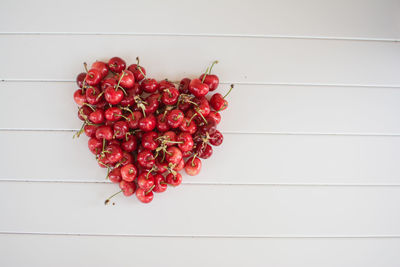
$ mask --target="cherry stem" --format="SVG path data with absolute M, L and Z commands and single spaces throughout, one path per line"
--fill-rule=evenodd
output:
M 137 63 L 137 66 L 139 66 L 140 60 L 139 62 L 139 57 L 137 55 L 136 59 Z
M 188 127 L 194 118 L 195 116 L 196 118 L 197 114 L 196 112 L 190 119 L 187 123 L 187 125 Z
M 210 68 L 209 69 L 208 73 L 206 73 L 206 75 L 211 73 L 212 69 L 214 65 L 219 63 L 218 60 L 215 60 L 212 64 Z
M 185 142 L 181 141 L 173 141 L 165 140 L 162 142 L 169 143 L 178 144 L 182 144 Z
M 155 185 L 154 185 L 146 192 L 145 193 L 146 195 L 152 191 L 154 189 Z
M 83 64 L 84 66 L 84 70 L 85 68 L 86 74 L 88 72 L 87 63 L 85 62 Z
M 79 138 L 82 133 L 84 130 L 84 128 L 87 123 L 85 122 L 84 122 L 81 127 L 79 131 L 76 132 L 73 136 L 73 138 Z
M 102 91 L 96 98 L 96 100 L 99 100 L 100 98 L 104 93 L 104 91 Z
M 82 83 L 82 87 L 81 90 L 82 94 L 84 94 L 84 90 L 86 86 L 86 75 Z
M 86 103 L 82 104 L 86 106 L 87 106 L 93 110 L 91 111 L 95 111 L 96 110 L 94 106 L 90 104 Z
M 129 120 L 129 118 L 121 114 L 117 114 L 114 116 L 118 116 L 124 118 L 125 120 Z
M 197 157 L 197 153 L 195 154 L 194 155 L 191 163 L 193 167 L 194 165 L 195 167 L 194 162 L 195 158 Z
M 107 172 L 105 180 L 106 178 L 106 181 L 109 177 L 110 172 L 110 168 L 107 168 Z
M 137 63 L 137 68 L 144 77 L 146 80 L 146 76 L 143 72 L 139 64 L 139 57 L 136 57 Z
M 231 84 L 231 86 L 229 90 L 223 97 L 224 100 L 230 93 L 234 87 L 234 84 Z
M 104 204 L 107 205 L 113 197 L 114 197 L 122 192 L 122 190 L 118 191 L 117 193 L 115 193 L 105 200 Z
M 125 73 L 126 72 L 122 71 L 121 75 L 118 81 L 117 85 L 115 89 L 116 92 L 117 90 L 120 86 L 119 87 L 120 83 L 120 82 L 125 74 Z M 125 94 L 127 93 L 125 92 L 124 92 Z
M 209 67 L 207 67 L 207 68 L 204 75 L 203 76 L 201 83 L 202 82 L 203 83 L 206 77 L 209 70 Z
M 197 110 L 197 115 L 198 113 L 207 125 L 208 123 L 207 121 L 201 112 Z

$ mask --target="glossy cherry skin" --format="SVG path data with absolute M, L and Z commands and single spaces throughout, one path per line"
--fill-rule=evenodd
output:
M 189 85 L 189 90 L 194 96 L 198 97 L 202 97 L 204 96 L 209 92 L 209 88 L 207 84 L 203 83 L 202 83 L 200 79 L 192 79 Z
M 164 161 L 165 162 L 160 162 L 160 158 L 158 158 L 155 162 L 155 171 L 160 174 L 165 173 L 163 172 L 167 171 L 168 163 Z
M 181 132 L 177 137 L 177 141 L 180 142 L 184 142 L 177 145 L 182 152 L 186 152 L 192 150 L 194 146 L 194 141 L 193 143 L 192 135 L 186 132 Z
M 184 117 L 184 115 L 182 111 L 176 109 L 171 111 L 170 111 L 167 116 L 167 121 L 168 125 L 172 128 L 177 128 L 182 124 Z
M 102 77 L 101 72 L 97 69 L 90 69 L 87 73 L 85 78 L 85 82 L 89 85 L 92 86 L 94 86 L 100 83 Z
M 103 79 L 100 84 L 102 92 L 103 91 L 104 91 L 109 87 L 113 87 L 111 88 L 115 89 L 118 82 L 114 77 L 110 77 L 110 78 Z
M 119 74 L 118 79 L 120 82 L 120 86 L 124 87 L 125 88 L 131 88 L 134 86 L 135 82 L 135 78 L 132 72 L 128 70 L 124 70 Z
M 135 165 L 133 164 L 127 164 L 121 168 L 121 173 L 122 179 L 128 182 L 130 182 L 134 181 L 137 176 L 138 171 Z
M 186 161 L 185 167 L 185 171 L 188 175 L 193 176 L 197 175 L 200 172 L 202 164 L 201 160 L 198 158 L 197 157 L 193 159 L 193 156 Z
M 161 92 L 163 92 L 164 89 L 172 87 L 175 87 L 175 85 L 171 82 L 167 80 L 163 80 L 158 83 L 159 87 L 158 85 L 158 90 Z
M 155 112 L 158 108 L 160 103 L 160 94 L 151 94 L 153 95 L 149 95 L 145 100 L 147 103 L 145 110 L 146 114 L 151 114 Z
M 143 116 L 141 112 L 137 111 L 133 111 L 131 114 L 127 114 L 128 122 L 129 128 L 132 129 L 137 129 L 139 126 L 139 122 L 142 117 L 143 119 Z
M 110 172 L 108 176 L 108 178 L 111 182 L 116 183 L 120 183 L 122 179 L 121 172 L 121 168 L 119 167 L 117 168 L 115 168 L 111 171 Z
M 117 121 L 121 119 L 122 112 L 120 108 L 116 107 L 109 107 L 105 112 L 105 117 L 108 121 L 112 121 L 113 122 Z
M 206 133 L 210 134 L 208 135 L 213 135 L 215 133 L 217 125 L 213 118 L 209 117 L 207 117 L 206 122 L 206 124 L 203 120 L 201 123 L 200 122 L 198 127 L 201 132 L 205 134 Z
M 96 131 L 96 138 L 100 140 L 104 139 L 109 141 L 113 139 L 113 131 L 111 127 L 103 125 L 104 126 L 99 126 Z
M 159 174 L 155 174 L 154 177 L 154 184 L 155 186 L 153 190 L 154 192 L 159 193 L 165 192 L 167 188 L 167 184 L 165 179 L 163 175 Z
M 130 135 L 127 136 L 121 144 L 122 149 L 128 152 L 132 152 L 136 150 L 137 146 L 137 140 L 135 136 L 130 134 Z
M 179 88 L 179 92 L 183 94 L 188 94 L 189 92 L 189 87 L 191 80 L 188 78 L 184 78 L 180 81 Z
M 207 117 L 211 111 L 209 102 L 205 97 L 201 97 L 199 98 L 194 100 L 194 102 L 199 106 L 195 107 L 195 111 L 199 113 L 204 117 Z
M 95 124 L 100 124 L 104 122 L 105 120 L 104 111 L 101 109 L 97 109 L 89 115 L 89 120 Z
M 107 87 L 105 90 L 104 96 L 106 101 L 111 104 L 114 105 L 119 104 L 122 100 L 124 98 L 124 94 L 122 90 L 120 89 L 116 89 L 112 87 Z
M 209 91 L 213 91 L 216 90 L 219 84 L 219 79 L 217 75 L 211 74 L 207 74 L 203 82 L 208 85 L 209 89 Z M 205 74 L 202 74 L 199 79 L 202 80 Z
M 221 115 L 220 113 L 215 111 L 211 111 L 209 115 L 207 116 L 210 117 L 217 123 L 215 124 L 219 124 L 221 120 Z
M 180 130 L 184 132 L 188 132 L 189 134 L 193 134 L 197 131 L 197 127 L 195 121 L 193 120 L 190 121 L 190 118 L 187 118 L 185 117 L 182 122 L 182 123 L 179 127 Z
M 137 183 L 139 188 L 141 188 L 145 190 L 146 191 L 150 190 L 153 186 L 155 181 L 154 182 L 154 177 L 151 173 L 147 172 L 142 172 L 138 177 Z
M 146 132 L 154 130 L 156 126 L 156 118 L 152 114 L 148 116 L 139 120 L 139 127 L 141 130 Z
M 102 150 L 102 141 L 101 141 L 98 139 L 93 137 L 88 140 L 88 145 L 89 149 L 93 154 L 98 155 Z
M 168 147 L 166 151 L 166 161 L 173 164 L 179 164 L 179 163 L 182 159 L 183 158 L 182 153 L 180 149 L 174 146 L 170 146 L 172 147 Z
M 213 150 L 211 146 L 207 144 L 201 144 L 203 145 L 198 145 L 196 148 L 196 152 L 198 155 L 198 157 L 205 159 L 209 158 L 212 155 L 213 151 Z
M 186 152 L 182 152 L 183 157 L 188 157 L 192 156 L 193 152 L 194 151 L 188 151 Z
M 172 131 L 168 131 L 164 133 L 163 133 L 162 137 L 163 139 L 169 141 L 173 141 L 171 142 L 166 142 L 167 146 L 172 146 L 176 144 L 172 143 L 176 141 L 176 133 Z
M 126 107 L 132 106 L 135 102 L 135 97 L 137 93 L 137 89 L 139 86 L 139 85 L 135 83 L 133 87 L 129 89 L 126 90 L 127 95 L 124 95 L 124 96 L 120 103 L 121 106 Z
M 107 151 L 106 156 L 108 161 L 113 164 L 119 162 L 122 158 L 122 150 L 119 145 L 108 145 L 105 150 Z
M 133 158 L 132 154 L 128 152 L 123 150 L 122 154 L 122 158 L 119 163 L 123 166 L 127 165 L 128 164 L 133 164 Z M 122 149 L 122 146 L 121 147 Z
M 168 125 L 166 116 L 163 114 L 159 114 L 157 117 L 157 130 L 161 132 L 164 132 L 169 130 L 170 128 L 170 126 Z
M 113 125 L 114 133 L 115 138 L 120 139 L 124 138 L 126 134 L 129 130 L 129 127 L 127 122 L 125 121 L 118 121 Z
M 89 104 L 93 105 L 97 104 L 101 100 L 101 96 L 100 95 L 101 91 L 99 88 L 92 86 L 88 87 L 87 87 L 85 95 L 86 99 Z
M 159 143 L 160 142 L 156 141 L 156 138 L 158 138 L 158 134 L 156 132 L 152 131 L 151 131 L 143 134 L 142 139 L 142 144 L 143 148 L 151 150 L 151 151 L 156 149 L 158 147 Z
M 86 135 L 86 136 L 91 137 L 95 137 L 96 129 L 97 131 L 98 126 L 92 125 L 88 125 L 88 124 L 84 126 L 84 131 Z
M 92 109 L 85 105 L 81 107 L 78 110 L 78 118 L 83 121 L 84 121 L 88 120 L 89 116 L 93 111 Z
M 225 110 L 228 106 L 228 103 L 223 97 L 220 93 L 216 93 L 211 97 L 210 102 L 211 106 L 214 110 L 219 111 Z
M 118 57 L 114 57 L 110 59 L 108 63 L 108 67 L 112 72 L 117 73 L 121 73 L 124 69 L 125 71 L 126 66 L 126 62 L 122 59 Z
M 108 68 L 106 63 L 99 61 L 97 61 L 93 63 L 91 67 L 92 69 L 96 69 L 100 71 L 101 75 L 102 78 L 106 77 L 108 73 Z
M 157 91 L 159 86 L 156 80 L 154 79 L 147 79 L 143 80 L 140 86 L 144 92 L 151 93 L 153 93 Z
M 122 180 L 119 184 L 119 186 L 125 196 L 130 196 L 134 194 L 136 190 L 136 184 L 132 182 L 128 182 L 124 180 Z
M 143 168 L 150 169 L 155 163 L 155 159 L 153 154 L 150 150 L 144 149 L 144 150 L 138 153 L 137 160 L 140 166 L 145 167 Z
M 86 101 L 86 96 L 83 92 L 82 94 L 82 89 L 79 89 L 75 91 L 73 96 L 74 98 L 75 103 L 79 106 L 82 106 L 87 100 Z
M 210 137 L 209 141 L 211 145 L 218 146 L 222 144 L 223 140 L 223 136 L 221 132 L 217 130 L 213 133 L 215 134 L 210 135 Z
M 184 168 L 185 164 L 184 160 L 182 159 L 173 169 L 178 172 L 180 171 Z
M 109 168 L 111 167 L 111 163 L 108 160 L 108 159 L 105 154 L 99 154 L 98 157 L 97 162 L 98 160 L 98 165 L 102 168 Z
M 175 87 L 171 87 L 163 90 L 161 100 L 165 105 L 174 105 L 178 102 L 179 92 Z
M 176 173 L 176 175 L 174 175 L 171 173 L 170 173 L 166 176 L 166 180 L 169 185 L 176 186 L 180 185 L 182 181 L 182 177 L 180 173 Z
M 128 69 L 130 71 L 134 74 L 135 80 L 139 82 L 140 81 L 141 81 L 145 78 L 146 72 L 145 68 L 136 64 L 133 64 L 129 66 Z M 140 71 L 139 69 L 140 66 Z
M 152 201 L 154 197 L 154 195 L 152 191 L 148 192 L 147 191 L 142 189 L 143 188 L 138 188 L 136 191 L 136 195 L 139 201 L 141 201 L 143 203 L 148 203 Z
M 79 88 L 82 88 L 84 85 L 84 81 L 86 77 L 86 73 L 85 72 L 81 72 L 83 73 L 78 74 L 76 80 L 76 82 Z

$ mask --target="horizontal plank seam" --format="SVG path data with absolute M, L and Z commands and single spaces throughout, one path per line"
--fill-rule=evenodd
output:
M 209 238 L 232 239 L 396 239 L 400 238 L 400 235 L 349 235 L 327 236 L 299 236 L 267 235 L 261 235 L 257 236 L 251 235 L 161 235 L 139 234 L 101 234 L 79 233 L 61 233 L 53 232 L 55 233 L 45 232 L 27 232 L 5 231 L 0 231 L 0 235 L 31 235 L 54 236 L 73 236 L 96 237 L 132 237 L 155 238 Z
M 396 88 L 394 89 L 400 88 L 400 85 L 375 84 L 344 84 L 336 83 L 338 84 L 320 83 L 292 83 L 270 82 L 249 82 L 221 81 L 220 84 L 227 85 L 233 84 L 238 85 L 256 85 L 279 86 L 299 86 L 322 87 L 354 87 L 365 88 L 363 87 L 372 88 Z M 18 82 L 41 82 L 45 83 L 50 82 L 48 83 L 54 82 L 54 83 L 58 82 L 75 83 L 75 80 L 65 79 L 18 79 L 0 78 L 0 82 L 4 83 L 11 82 L 9 83 Z M 178 83 L 177 81 L 173 81 L 171 82 Z
M 277 187 L 400 187 L 400 184 L 361 184 L 325 183 L 241 183 L 209 182 L 191 182 L 183 181 L 181 185 L 190 186 L 246 186 L 254 186 Z M 109 181 L 103 180 L 96 181 L 82 180 L 43 180 L 21 179 L 2 179 L 0 176 L 0 183 L 54 183 L 77 184 L 114 184 Z
M 290 136 L 294 135 L 305 136 L 342 136 L 375 137 L 400 137 L 400 133 L 338 133 L 310 132 L 244 132 L 222 131 L 223 134 L 232 135 L 286 135 Z M 0 132 L 61 132 L 69 132 L 73 133 L 79 130 L 78 128 L 74 129 L 62 129 L 40 128 L 0 128 Z
M 308 35 L 290 35 L 268 34 L 223 34 L 201 33 L 160 33 L 152 32 L 148 33 L 132 32 L 0 32 L 0 35 L 36 35 L 59 36 L 128 36 L 150 36 L 173 37 L 200 37 L 223 38 L 255 38 L 278 39 L 294 39 L 317 40 L 351 41 L 381 42 L 399 42 L 400 39 L 396 38 L 382 38 L 360 37 L 351 37 L 329 36 L 324 36 L 316 35 L 312 36 Z

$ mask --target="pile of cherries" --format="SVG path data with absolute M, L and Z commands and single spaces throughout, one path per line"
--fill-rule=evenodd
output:
M 178 172 L 184 169 L 188 175 L 196 175 L 200 172 L 202 164 L 201 159 L 208 159 L 213 153 L 213 146 L 219 146 L 223 141 L 223 135 L 216 129 L 221 119 L 220 111 L 224 110 L 229 106 L 225 98 L 232 90 L 233 84 L 225 96 L 215 92 L 209 99 L 205 98 L 209 91 L 214 91 L 219 86 L 219 78 L 210 72 L 217 60 L 198 79 L 183 78 L 177 86 L 167 79 L 160 81 L 147 77 L 145 68 L 139 65 L 139 60 L 127 68 L 124 60 L 118 57 L 113 57 L 107 63 L 99 61 L 94 62 L 89 70 L 84 63 L 86 72 L 80 73 L 76 79 L 79 89 L 74 92 L 74 100 L 79 105 L 78 116 L 83 122 L 82 128 L 75 134 L 76 138 L 83 132 L 89 137 L 88 146 L 91 152 L 96 155 L 96 159 L 100 167 L 107 168 L 107 178 L 114 183 L 118 183 L 121 190 L 106 200 L 106 205 L 113 196 L 121 192 L 126 196 L 136 195 L 141 202 L 148 203 L 152 201 L 154 196 L 153 192 L 160 193 L 166 191 L 168 186 L 178 186 L 182 181 L 182 175 Z

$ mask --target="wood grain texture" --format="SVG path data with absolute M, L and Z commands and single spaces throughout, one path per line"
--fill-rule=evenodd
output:
M 349 187 L 323 187 L 317 188 L 297 187 L 188 185 L 168 189 L 164 194 L 156 195 L 151 205 L 143 205 L 133 197 L 127 198 L 121 195 L 115 199 L 116 205 L 104 206 L 104 199 L 120 189 L 115 185 L 86 183 L 60 183 L 2 182 L 0 189 L 0 200 L 2 204 L 2 221 L 0 225 L 0 232 L 57 233 L 70 233 L 135 235 L 178 236 L 252 236 L 256 237 L 281 236 L 400 236 L 400 218 L 397 205 L 387 205 L 400 202 L 400 187 L 359 188 Z
M 0 64 L 0 79 L 10 80 L 74 80 L 77 74 L 83 70 L 82 61 L 92 62 L 118 55 L 124 57 L 129 63 L 134 63 L 136 56 L 140 56 L 144 67 L 150 66 L 148 76 L 160 79 L 168 78 L 172 80 L 178 80 L 188 75 L 200 75 L 213 60 L 217 59 L 221 62 L 213 71 L 219 74 L 221 81 L 232 83 L 271 83 L 306 84 L 356 85 L 377 86 L 400 86 L 400 77 L 397 70 L 400 69 L 400 43 L 390 42 L 375 42 L 291 39 L 279 38 L 267 39 L 259 38 L 205 37 L 181 36 L 95 36 L 80 35 L 62 36 L 36 35 L 3 35 L 0 44 L 0 57 L 5 62 L 17 62 L 18 64 Z
M 323 86 L 303 86 L 253 85 L 239 84 L 229 96 L 230 108 L 222 113 L 223 119 L 219 127 L 223 132 L 236 133 L 277 133 L 342 134 L 400 134 L 400 120 L 398 114 L 400 114 L 400 90 L 396 88 L 335 87 Z M 3 116 L 0 126 L 0 129 L 46 129 L 50 130 L 65 129 L 77 129 L 81 128 L 81 122 L 76 115 L 77 108 L 71 96 L 77 87 L 74 82 L 0 82 L 0 99 L 18 100 L 18 106 L 12 101 L 6 101 L 0 108 L 0 114 L 14 114 L 10 116 Z M 222 84 L 216 92 L 225 94 L 230 86 L 226 84 Z
M 265 1 L 253 0 L 246 3 L 236 0 L 232 1 L 224 0 L 199 2 L 170 0 L 164 1 L 112 1 L 99 0 L 83 1 L 73 0 L 60 3 L 48 0 L 30 1 L 19 1 L 5 0 L 0 11 L 0 32 L 27 32 L 40 33 L 47 32 L 78 33 L 169 34 L 191 35 L 195 34 L 210 35 L 231 35 L 272 36 L 340 38 L 387 39 L 391 40 L 400 38 L 399 2 L 395 0 L 376 0 L 328 1 L 304 0 L 300 1 L 290 0 L 279 1 L 269 0 Z
M 164 266 L 168 267 L 189 265 L 195 267 L 212 266 L 260 266 L 262 261 L 262 266 L 288 267 L 304 265 L 310 267 L 361 267 L 370 266 L 395 267 L 400 264 L 400 259 L 397 249 L 400 245 L 400 239 L 396 238 L 384 239 L 369 238 L 357 239 L 352 238 L 336 239 L 319 238 L 315 239 L 288 238 L 283 239 L 269 238 L 265 239 L 261 238 L 254 239 L 250 238 L 166 238 L 148 237 L 78 236 L 3 234 L 0 237 L 0 248 L 2 252 L 0 262 L 1 266 L 35 266 L 48 267 L 57 266 L 62 267 L 79 266 L 116 267 L 129 265 L 131 263 L 145 263 L 145 266 L 153 267 Z
M 335 184 L 353 185 L 374 184 L 376 185 L 389 184 L 400 185 L 400 137 L 348 136 L 268 135 L 249 134 L 226 134 L 223 144 L 219 147 L 215 147 L 213 157 L 207 160 L 203 160 L 203 167 L 201 173 L 194 177 L 184 176 L 184 183 L 249 184 Z M 2 150 L 0 157 L 3 167 L 0 176 L 0 180 L 61 181 L 74 181 L 105 182 L 106 171 L 98 167 L 96 160 L 87 147 L 87 137 L 83 136 L 77 140 L 72 139 L 73 132 L 42 132 L 20 131 L 1 131 L 0 136 L 0 146 Z

